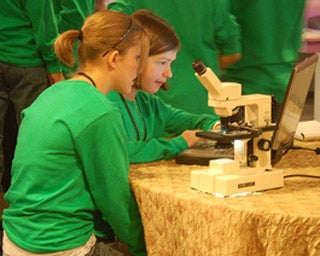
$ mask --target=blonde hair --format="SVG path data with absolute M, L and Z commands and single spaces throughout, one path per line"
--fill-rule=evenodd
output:
M 54 44 L 56 54 L 61 61 L 70 67 L 74 67 L 76 60 L 74 53 L 75 40 L 79 40 L 77 51 L 77 55 L 81 66 L 88 61 L 92 61 L 103 55 L 111 50 L 118 50 L 120 54 L 125 54 L 128 49 L 142 42 L 141 60 L 144 63 L 149 51 L 149 40 L 144 31 L 137 23 L 133 21 L 131 17 L 123 13 L 109 10 L 103 10 L 93 14 L 86 19 L 81 29 L 82 30 L 69 30 L 61 34 L 57 39 Z
M 180 41 L 175 31 L 165 20 L 148 10 L 141 9 L 133 13 L 132 16 L 136 23 L 138 23 L 146 32 L 148 36 L 150 41 L 150 45 L 149 56 L 152 56 L 164 53 L 168 51 L 174 50 L 178 50 L 180 47 Z M 135 86 L 140 89 L 140 77 L 138 77 L 135 82 Z M 162 89 L 167 90 L 170 88 L 166 82 L 165 84 L 161 86 Z

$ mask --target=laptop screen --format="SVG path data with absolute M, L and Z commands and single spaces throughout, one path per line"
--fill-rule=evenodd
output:
M 295 133 L 303 110 L 312 79 L 313 79 L 318 59 L 318 56 L 315 54 L 300 62 L 293 68 L 287 89 L 286 94 L 279 117 L 275 131 L 274 131 L 271 143 L 272 151 L 272 165 L 279 161 L 284 154 L 292 147 L 294 140 Z

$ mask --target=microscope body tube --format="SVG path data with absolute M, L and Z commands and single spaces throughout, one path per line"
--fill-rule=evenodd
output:
M 214 72 L 201 61 L 197 60 L 192 63 L 192 68 L 196 71 L 195 75 L 201 83 L 211 95 L 213 97 L 218 99 L 222 92 L 222 84 L 218 77 L 216 76 Z

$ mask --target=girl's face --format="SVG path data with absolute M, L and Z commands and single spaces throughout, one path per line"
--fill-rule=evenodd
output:
M 141 89 L 149 93 L 153 94 L 157 92 L 160 88 L 167 80 L 167 79 L 172 77 L 172 73 L 171 66 L 172 62 L 176 59 L 177 50 L 172 50 L 164 53 L 148 57 L 147 60 L 146 65 L 144 69 L 141 74 L 140 85 Z
M 132 89 L 134 82 L 134 80 L 137 76 L 139 69 L 140 61 L 141 49 L 141 45 L 139 44 L 128 49 L 128 50 L 125 55 L 121 55 L 119 64 L 118 69 L 118 73 L 116 77 L 117 82 L 116 80 L 114 83 L 114 90 L 115 90 L 122 94 L 128 94 Z

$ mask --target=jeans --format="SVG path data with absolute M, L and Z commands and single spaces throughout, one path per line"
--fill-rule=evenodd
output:
M 10 179 L 10 164 L 4 165 L 4 154 L 9 154 L 3 146 L 4 137 L 8 135 L 8 129 L 4 129 L 9 104 L 11 104 L 17 124 L 19 125 L 21 121 L 21 111 L 25 108 L 32 104 L 32 103 L 38 96 L 41 92 L 49 86 L 49 82 L 48 75 L 44 66 L 34 67 L 18 67 L 0 62 L 0 173 L 6 173 L 3 178 Z M 15 145 L 12 145 L 8 148 L 14 148 Z

